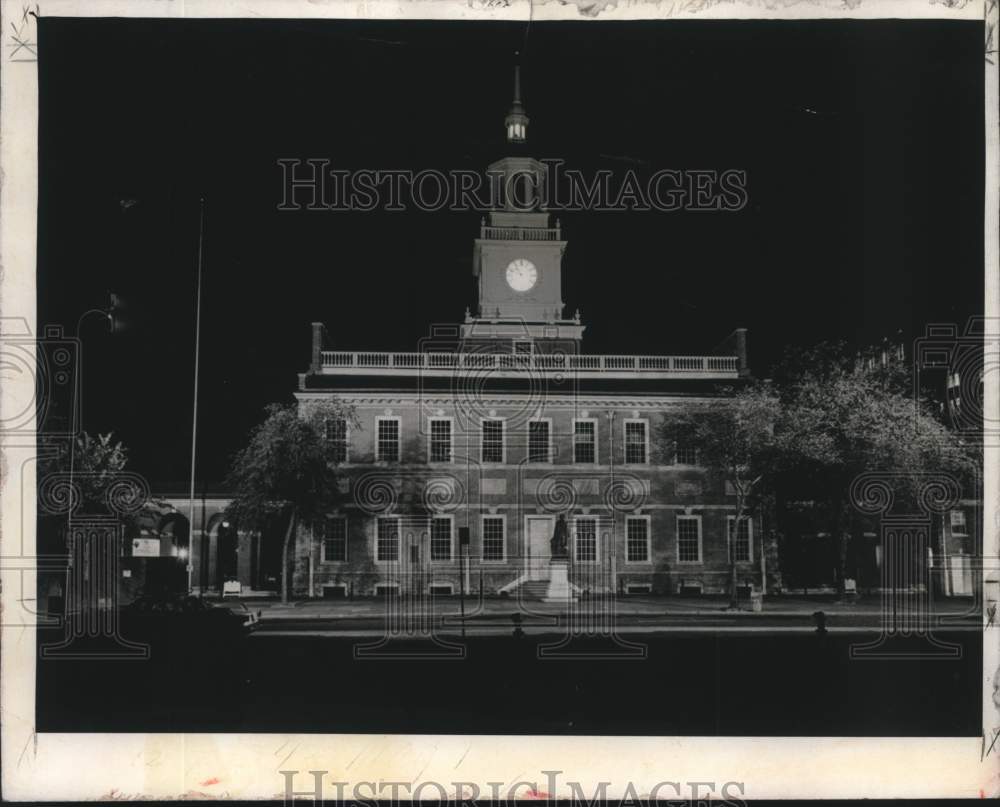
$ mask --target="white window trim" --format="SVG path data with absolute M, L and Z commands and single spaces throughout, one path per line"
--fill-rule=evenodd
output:
M 637 467 L 649 466 L 650 462 L 650 424 L 648 418 L 631 418 L 622 420 L 622 464 L 626 466 Z M 640 463 L 631 463 L 627 461 L 627 450 L 628 446 L 627 435 L 627 424 L 632 423 L 640 423 L 644 424 L 644 462 Z
M 389 582 L 376 582 L 374 585 L 372 590 L 373 596 L 379 596 L 379 588 L 387 589 L 391 589 L 397 596 L 400 592 L 400 588 L 399 583 Z
M 441 514 L 433 513 L 430 517 L 428 528 L 429 539 L 428 550 L 428 558 L 431 563 L 438 564 L 452 563 L 455 559 L 456 539 L 455 523 L 454 515 L 450 514 Z M 445 519 L 450 522 L 449 533 L 450 540 L 449 557 L 446 559 L 434 559 L 432 549 L 433 541 L 433 519 Z
M 321 598 L 324 596 L 327 589 L 340 589 L 344 594 L 345 600 L 348 596 L 349 592 L 347 583 L 324 583 L 320 585 Z
M 345 424 L 345 458 L 341 464 L 345 465 L 350 463 L 351 459 L 351 438 L 352 434 L 350 418 L 345 417 L 341 418 L 328 417 L 324 421 L 324 438 L 329 442 L 333 442 L 326 435 L 327 424 L 331 421 L 338 420 L 343 420 Z
M 427 443 L 427 464 L 438 466 L 453 464 L 455 455 L 455 439 L 454 418 L 450 416 L 434 416 L 428 418 Z M 432 424 L 436 421 L 442 422 L 445 421 L 449 422 L 449 459 L 445 461 L 437 460 L 432 460 L 432 443 L 433 439 L 432 428 Z
M 744 517 L 748 524 L 748 559 L 737 561 L 737 563 L 753 563 L 754 557 L 754 526 L 752 516 L 746 516 Z M 732 526 L 735 520 L 736 516 L 732 515 L 727 515 L 727 549 L 729 549 L 729 541 L 735 537 Z
M 433 596 L 454 596 L 454 584 L 447 582 L 432 582 L 428 584 L 427 593 Z M 433 588 L 448 588 L 448 594 L 435 593 L 431 592 Z
M 401 516 L 395 515 L 381 515 L 373 517 L 372 526 L 372 557 L 377 565 L 386 565 L 399 564 L 403 562 L 403 550 L 404 546 L 402 528 L 401 524 L 402 520 Z M 397 525 L 397 558 L 394 560 L 380 560 L 378 556 L 378 528 L 379 522 L 384 519 L 391 519 L 396 521 Z
M 339 514 L 332 514 L 327 516 L 323 523 L 324 531 L 320 538 L 320 562 L 326 564 L 339 564 L 349 562 L 349 525 L 347 516 Z M 325 530 L 327 522 L 338 520 L 344 522 L 344 559 L 340 560 L 326 559 L 326 537 Z
M 479 436 L 480 458 L 481 464 L 489 466 L 505 465 L 507 461 L 507 423 L 506 418 L 500 417 L 480 417 L 480 424 Z M 501 425 L 501 459 L 499 463 L 495 462 L 488 462 L 483 459 L 484 439 L 484 421 L 499 421 Z
M 595 565 L 600 562 L 601 554 L 601 540 L 598 517 L 591 515 L 582 515 L 573 517 L 573 527 L 572 531 L 573 541 L 573 554 L 574 564 Z M 594 560 L 579 560 L 577 550 L 577 526 L 580 521 L 588 521 L 593 522 L 594 526 L 595 550 L 595 555 Z
M 479 559 L 482 564 L 493 565 L 505 564 L 507 561 L 507 555 L 506 548 L 508 537 L 506 514 L 481 514 L 480 523 L 480 548 Z M 485 559 L 485 521 L 488 519 L 501 519 L 503 526 L 502 555 L 502 559 Z
M 648 583 L 631 583 L 625 585 L 625 591 L 627 595 L 636 594 L 648 594 L 652 593 L 652 586 Z
M 648 566 L 652 564 L 652 541 L 651 516 L 647 515 L 631 515 L 625 517 L 624 534 L 625 544 L 624 548 L 625 560 L 626 565 L 637 566 Z M 646 523 L 646 560 L 629 560 L 628 546 L 629 542 L 628 535 L 628 522 L 634 520 L 644 520 Z
M 579 418 L 574 418 L 572 422 L 572 441 L 573 463 L 583 465 L 599 465 L 599 441 L 598 437 L 599 431 L 599 427 L 598 418 L 593 417 Z M 593 463 L 577 463 L 575 450 L 576 446 L 576 424 L 579 422 L 589 422 L 594 424 L 593 433 L 594 459 Z
M 379 424 L 384 421 L 396 421 L 398 425 L 397 434 L 397 442 L 398 440 L 397 452 L 398 458 L 396 462 L 401 461 L 403 445 L 401 416 L 375 416 L 374 444 L 374 454 L 376 462 L 388 462 L 388 460 L 383 460 L 380 455 L 379 438 Z
M 703 535 L 702 515 L 697 515 L 677 514 L 675 521 L 676 562 L 680 565 L 689 566 L 704 565 Z M 679 526 L 681 520 L 695 520 L 697 524 L 698 560 L 681 560 L 680 555 L 680 531 Z
M 553 463 L 553 439 L 552 418 L 548 417 L 544 418 L 531 418 L 527 421 L 528 425 L 526 431 L 526 441 L 525 445 L 526 449 L 526 464 L 531 465 L 549 465 Z M 531 435 L 530 424 L 537 422 L 544 422 L 548 424 L 548 437 L 547 458 L 545 462 L 536 462 L 531 460 L 530 445 Z

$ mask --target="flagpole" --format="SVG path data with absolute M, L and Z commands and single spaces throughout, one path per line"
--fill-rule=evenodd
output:
M 202 272 L 205 212 L 205 201 L 203 196 L 200 201 L 199 239 L 197 268 L 196 313 L 194 370 L 190 485 L 189 506 L 189 525 L 187 567 L 187 592 L 189 596 L 193 590 L 193 565 L 195 489 L 198 399 L 201 307 L 202 293 Z

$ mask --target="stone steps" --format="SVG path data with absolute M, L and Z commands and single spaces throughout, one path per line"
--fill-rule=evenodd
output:
M 520 588 L 521 596 L 525 598 L 541 600 L 546 596 L 549 584 L 549 580 L 531 580 L 523 583 Z

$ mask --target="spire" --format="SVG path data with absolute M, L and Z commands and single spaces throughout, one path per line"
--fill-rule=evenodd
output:
M 526 133 L 529 120 L 526 114 L 521 99 L 520 66 L 515 63 L 514 72 L 514 95 L 512 104 L 505 120 L 506 135 L 508 143 L 522 143 L 526 141 Z

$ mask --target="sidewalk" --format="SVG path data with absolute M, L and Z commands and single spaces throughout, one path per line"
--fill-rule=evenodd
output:
M 680 597 L 620 596 L 615 602 L 616 617 L 639 620 L 660 617 L 730 617 L 751 619 L 785 617 L 809 620 L 815 612 L 822 611 L 828 616 L 879 616 L 883 610 L 881 596 L 857 596 L 853 601 L 837 601 L 832 597 L 803 597 L 788 596 L 765 598 L 761 612 L 750 611 L 749 604 L 743 604 L 741 610 L 730 611 L 728 597 L 678 598 Z M 404 609 L 411 614 L 432 612 L 437 617 L 458 617 L 461 612 L 459 597 L 450 596 L 429 601 L 387 600 L 379 598 L 361 598 L 353 600 L 301 600 L 283 604 L 278 600 L 228 599 L 217 604 L 233 610 L 259 612 L 261 622 L 344 619 L 384 619 L 388 608 Z M 570 605 L 512 598 L 467 596 L 465 600 L 466 620 L 510 620 L 511 615 L 521 612 L 527 620 L 532 615 L 564 614 L 571 606 L 576 613 L 586 613 L 591 602 L 594 609 L 606 607 L 602 600 L 581 599 Z M 968 613 L 973 604 L 972 598 L 935 600 L 931 608 L 934 615 L 960 615 Z

